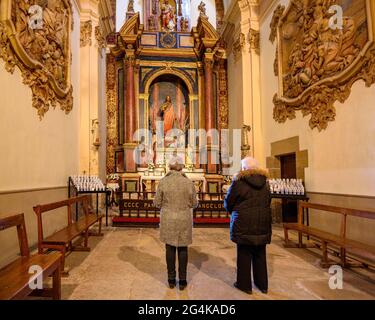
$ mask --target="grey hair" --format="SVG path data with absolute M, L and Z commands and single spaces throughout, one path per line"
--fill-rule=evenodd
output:
M 172 156 L 168 163 L 169 167 L 170 170 L 181 171 L 184 167 L 183 159 L 181 157 L 177 156 Z

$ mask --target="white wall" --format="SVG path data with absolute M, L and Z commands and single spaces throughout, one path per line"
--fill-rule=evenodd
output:
M 311 130 L 308 124 L 309 117 L 303 118 L 301 112 L 297 112 L 297 118 L 280 125 L 273 120 L 273 104 L 272 99 L 278 88 L 277 78 L 273 71 L 273 65 L 275 54 L 275 46 L 268 40 L 270 32 L 269 26 L 273 10 L 268 17 L 262 22 L 260 30 L 261 34 L 261 100 L 263 112 L 264 148 L 266 156 L 270 156 L 270 144 L 275 141 L 299 135 L 300 141 L 300 150 L 308 149 L 309 165 L 305 172 L 307 190 L 317 192 L 375 196 L 375 110 L 374 106 L 375 96 L 375 85 L 367 89 L 362 81 L 354 83 L 349 99 L 343 104 L 336 102 L 336 120 L 329 123 L 328 128 L 320 133 L 317 129 Z M 284 4 L 288 1 L 280 1 Z
M 32 108 L 32 96 L 31 89 L 23 83 L 21 73 L 17 67 L 13 75 L 6 71 L 1 59 L 0 68 L 1 106 L 0 129 L 0 148 L 2 156 L 0 158 L 0 191 L 4 191 L 35 188 L 53 187 L 66 185 L 68 175 L 77 173 L 78 167 L 78 141 L 77 136 L 78 128 L 79 90 L 73 89 L 74 104 L 73 109 L 68 116 L 57 106 L 55 110 L 51 108 L 40 122 L 36 109 Z M 79 46 L 80 28 L 79 20 L 76 10 L 74 10 L 74 30 L 72 36 L 72 82 L 73 88 L 79 88 Z

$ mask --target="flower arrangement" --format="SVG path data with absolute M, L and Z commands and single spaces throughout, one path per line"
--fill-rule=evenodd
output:
M 118 181 L 119 179 L 119 175 L 115 173 L 113 174 L 111 174 L 107 175 L 107 180 L 112 181 Z
M 148 162 L 148 169 L 149 171 L 153 171 L 155 168 L 155 167 L 154 163 L 150 162 L 149 164 Z

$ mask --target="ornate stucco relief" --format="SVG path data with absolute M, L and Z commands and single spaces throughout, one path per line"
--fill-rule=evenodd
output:
M 80 37 L 80 46 L 83 47 L 87 46 L 87 45 L 91 46 L 92 42 L 92 22 L 93 21 L 89 20 L 82 23 L 81 22 Z
M 360 79 L 365 80 L 367 87 L 374 83 L 375 55 L 375 48 L 373 40 L 375 22 L 368 18 L 374 13 L 375 5 L 374 1 L 358 0 L 353 0 L 345 7 L 342 28 L 333 28 L 330 20 L 334 13 L 329 10 L 331 4 L 341 4 L 341 1 L 330 1 L 320 2 L 312 1 L 292 0 L 288 8 L 280 19 L 277 26 L 278 50 L 277 63 L 279 82 L 279 91 L 273 98 L 274 106 L 274 119 L 281 123 L 296 117 L 296 110 L 301 110 L 304 116 L 311 115 L 309 125 L 311 129 L 316 128 L 320 131 L 326 129 L 330 121 L 334 121 L 336 113 L 334 104 L 337 100 L 342 103 L 349 97 L 353 83 Z
M 71 7 L 70 2 L 65 0 L 49 1 L 40 1 L 39 5 L 40 17 L 36 16 L 37 11 L 29 12 L 31 4 L 26 0 L 16 1 L 5 0 L 2 4 L 2 10 L 0 14 L 0 56 L 5 62 L 5 69 L 13 74 L 16 66 L 20 69 L 23 77 L 23 82 L 32 89 L 32 105 L 37 111 L 41 119 L 51 106 L 55 108 L 59 103 L 61 110 L 68 114 L 73 108 L 72 87 L 70 82 L 71 56 L 70 36 L 73 25 Z M 33 24 L 39 18 L 41 23 Z

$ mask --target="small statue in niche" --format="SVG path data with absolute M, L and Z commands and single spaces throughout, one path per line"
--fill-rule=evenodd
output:
M 129 0 L 128 6 L 127 8 L 127 12 L 130 13 L 134 13 L 134 0 Z
M 180 22 L 180 28 L 181 32 L 188 32 L 189 28 L 189 22 L 187 18 L 181 17 Z
M 174 9 L 173 9 L 172 5 L 170 5 L 168 0 L 164 0 L 164 1 L 161 6 L 161 22 L 162 30 L 165 31 L 174 31 L 176 26 L 175 19 Z
M 208 16 L 206 14 L 206 5 L 202 0 L 198 7 L 198 9 L 200 12 L 200 17 L 208 19 Z

